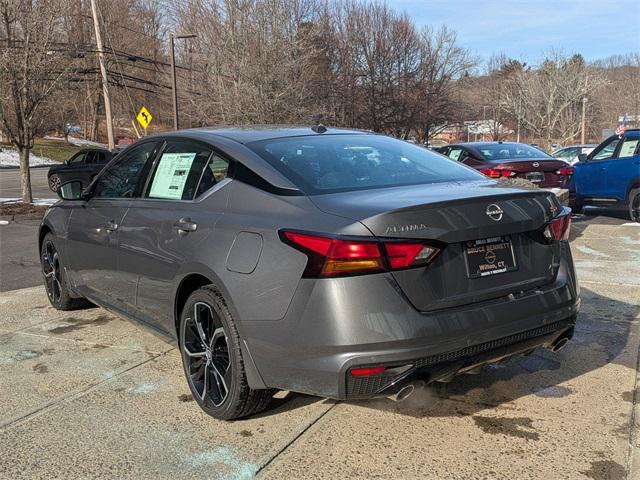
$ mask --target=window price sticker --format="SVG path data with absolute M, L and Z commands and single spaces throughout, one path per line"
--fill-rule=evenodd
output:
M 164 153 L 161 158 L 158 165 L 150 191 L 149 196 L 153 198 L 181 199 L 192 163 L 196 155 L 195 153 Z

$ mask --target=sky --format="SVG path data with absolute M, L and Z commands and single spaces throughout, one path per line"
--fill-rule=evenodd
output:
M 456 31 L 460 44 L 485 59 L 496 53 L 504 52 L 507 56 L 535 64 L 542 59 L 544 53 L 554 49 L 569 53 L 580 53 L 588 60 L 594 60 L 616 54 L 640 52 L 640 0 L 434 0 L 386 0 L 395 9 L 406 12 L 419 26 L 428 25 L 437 26 L 444 24 Z

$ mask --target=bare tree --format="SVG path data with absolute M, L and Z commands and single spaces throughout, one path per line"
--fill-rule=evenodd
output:
M 539 139 L 544 143 L 546 148 L 550 148 L 554 142 L 564 143 L 575 140 L 580 132 L 580 121 L 582 98 L 591 96 L 608 82 L 603 75 L 588 65 L 580 55 L 567 56 L 560 52 L 554 52 L 536 69 L 520 71 L 511 81 L 505 93 L 505 108 L 513 115 L 519 115 L 524 125 Z
M 599 89 L 596 94 L 590 99 L 589 103 L 598 115 L 593 120 L 594 129 L 611 128 L 617 124 L 618 118 L 626 113 L 630 115 L 628 124 L 640 128 L 640 52 L 624 55 L 616 55 L 594 63 L 594 67 L 607 79 L 608 85 L 604 88 Z
M 0 51 L 0 120 L 10 142 L 17 148 L 20 158 L 22 201 L 30 203 L 32 199 L 29 165 L 29 155 L 34 143 L 35 135 L 40 132 L 43 121 L 39 110 L 59 85 L 71 63 L 65 53 L 61 52 L 57 41 L 62 13 L 66 6 L 61 0 L 0 0 L 0 35 L 3 46 Z

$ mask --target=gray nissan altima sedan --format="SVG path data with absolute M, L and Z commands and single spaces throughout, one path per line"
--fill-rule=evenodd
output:
M 39 230 L 43 277 L 52 306 L 63 311 L 94 303 L 178 342 L 188 385 L 200 407 L 215 418 L 232 419 L 253 414 L 267 407 L 275 388 L 346 400 L 382 396 L 408 396 L 415 381 L 446 381 L 458 374 L 542 347 L 558 351 L 572 336 L 580 298 L 569 245 L 570 212 L 549 191 L 509 188 L 461 164 L 413 144 L 373 133 L 320 127 L 209 129 L 186 130 L 144 138 L 117 155 L 84 191 L 78 181 L 65 183 L 60 190 L 62 200 L 49 209 Z

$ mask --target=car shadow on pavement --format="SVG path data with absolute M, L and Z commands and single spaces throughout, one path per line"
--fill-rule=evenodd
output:
M 338 402 L 336 400 L 328 399 L 302 393 L 287 391 L 279 391 L 274 396 L 269 403 L 267 409 L 257 414 L 250 417 L 252 419 L 265 418 L 279 415 L 285 412 L 288 412 L 307 407 L 315 403 L 322 403 L 328 405 L 332 405 Z
M 405 401 L 397 403 L 389 399 L 376 399 L 364 401 L 350 402 L 355 405 L 418 417 L 435 417 L 471 415 L 485 409 L 499 406 L 529 395 L 540 397 L 561 397 L 572 395 L 571 384 L 586 381 L 578 378 L 610 364 L 623 366 L 636 371 L 637 353 L 636 332 L 632 330 L 640 321 L 636 318 L 640 312 L 640 305 L 627 303 L 602 296 L 582 288 L 583 309 L 578 318 L 574 337 L 562 351 L 556 353 L 543 349 L 538 349 L 527 357 L 516 357 L 504 363 L 484 367 L 477 375 L 464 374 L 457 376 L 449 384 L 433 383 L 417 391 Z M 619 400 L 630 401 L 634 392 L 624 392 Z

